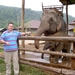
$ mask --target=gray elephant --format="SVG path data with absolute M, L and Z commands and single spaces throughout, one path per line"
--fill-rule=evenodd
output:
M 35 36 L 41 36 L 44 33 L 45 36 L 54 36 L 54 34 L 58 33 L 58 32 L 64 33 L 65 34 L 66 31 L 66 24 L 65 21 L 63 20 L 63 17 L 57 12 L 58 10 L 56 9 L 57 11 L 54 10 L 54 9 L 50 9 L 50 10 L 44 10 L 42 14 L 41 22 L 39 28 L 37 30 L 35 34 Z M 39 49 L 39 41 L 37 41 L 35 40 L 35 46 L 36 48 Z M 62 47 L 63 45 L 61 45 Z M 59 35 L 60 36 L 60 34 Z M 62 36 L 63 36 L 63 35 Z M 62 44 L 62 43 L 61 43 Z M 60 47 L 60 46 L 59 47 Z M 56 49 L 55 50 L 56 50 Z
M 54 34 L 61 31 L 64 32 L 66 31 L 66 24 L 61 15 L 60 15 L 53 9 L 49 9 L 51 10 L 45 10 L 43 11 L 40 25 L 35 34 L 35 36 L 40 36 L 44 33 L 45 36 L 55 35 Z M 39 41 L 35 41 L 35 46 L 38 50 L 39 46 Z
M 43 50 L 51 49 L 49 50 L 52 51 L 57 51 L 61 52 L 61 51 L 66 53 L 70 53 L 71 43 L 67 42 L 63 43 L 65 42 L 58 42 L 50 41 L 46 41 L 45 46 L 44 44 Z M 49 59 L 51 63 L 58 63 L 59 58 L 62 58 L 60 57 L 56 55 L 57 56 L 53 55 L 50 55 Z M 62 32 L 58 32 L 53 35 L 54 36 L 61 36 L 59 37 L 64 36 L 68 36 L 67 33 Z M 68 57 L 63 57 L 64 60 L 69 61 L 72 59 Z M 43 58 L 44 54 L 42 54 L 41 57 L 43 60 L 44 56 Z M 54 61 L 53 59 L 54 57 Z M 48 35 L 48 37 L 49 37 L 49 36 Z

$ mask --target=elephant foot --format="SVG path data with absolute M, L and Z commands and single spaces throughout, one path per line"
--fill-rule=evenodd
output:
M 50 58 L 50 63 L 54 63 L 55 58 Z
M 58 64 L 58 61 L 54 61 L 55 64 Z
M 69 57 L 64 57 L 63 56 L 62 61 L 67 61 L 68 63 L 71 62 L 71 58 Z
M 44 59 L 44 54 L 43 55 L 42 53 L 41 58 Z
M 44 59 L 44 57 L 40 57 L 43 59 Z
M 50 55 L 49 57 L 50 63 L 54 63 L 55 57 L 54 55 Z
M 50 61 L 50 63 L 58 64 L 58 60 L 55 60 L 55 58 L 51 58 Z
M 51 64 L 52 63 L 58 64 L 58 60 L 54 55 L 50 55 L 49 59 Z
M 55 60 L 55 58 L 50 58 L 50 63 L 53 63 L 58 64 L 58 61 Z
M 68 58 L 67 57 L 63 57 L 62 60 L 63 61 L 68 61 Z
M 55 56 L 55 62 L 53 63 L 58 64 L 59 62 L 59 56 Z

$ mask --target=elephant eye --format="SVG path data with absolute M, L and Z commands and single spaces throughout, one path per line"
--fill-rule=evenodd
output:
M 52 24 L 53 22 L 54 21 L 52 17 L 48 20 L 48 22 L 51 26 L 51 22 Z
M 53 18 L 48 19 L 51 21 L 53 21 Z
M 50 18 L 49 18 L 48 22 L 49 24 L 53 22 L 54 21 L 52 17 Z

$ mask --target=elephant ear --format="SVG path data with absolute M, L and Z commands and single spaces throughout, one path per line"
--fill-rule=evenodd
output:
M 61 28 L 61 23 L 59 23 L 59 25 L 57 26 L 57 30 L 58 32 Z

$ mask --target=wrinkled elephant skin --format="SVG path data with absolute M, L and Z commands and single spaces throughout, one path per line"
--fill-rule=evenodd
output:
M 40 25 L 35 34 L 35 36 L 41 36 L 43 33 L 44 35 L 49 37 L 50 36 L 68 36 L 66 33 L 66 24 L 62 16 L 57 12 L 58 10 L 56 9 L 57 11 L 54 10 L 55 9 L 53 9 L 48 10 L 44 10 L 42 14 L 41 21 Z M 50 46 L 50 50 L 55 51 L 60 51 L 58 52 L 62 51 L 66 51 L 65 50 L 69 53 L 70 50 L 70 44 L 67 43 L 66 45 L 68 45 L 69 47 L 69 48 L 65 48 L 64 44 L 65 45 L 64 43 L 60 42 L 53 42 L 53 44 L 51 40 L 51 42 L 46 42 L 46 43 L 43 49 L 44 50 L 48 49 Z M 35 46 L 38 50 L 39 48 L 39 41 L 36 41 L 35 39 Z M 55 56 L 55 62 L 58 63 L 58 60 L 59 56 Z M 43 59 L 43 55 L 42 53 L 42 57 Z M 53 45 L 53 46 L 52 47 L 52 45 Z
M 66 30 L 66 24 L 64 20 L 63 21 L 63 17 L 58 14 L 54 9 L 49 9 L 51 10 L 44 10 L 42 14 L 41 21 L 40 25 L 35 34 L 35 36 L 40 36 L 44 33 L 45 36 L 53 35 L 54 34 L 61 31 L 65 32 Z M 35 47 L 38 48 L 39 48 L 39 41 L 36 41 L 35 39 Z
M 47 41 L 44 46 L 43 49 L 44 50 L 50 49 L 50 51 L 56 51 L 61 52 L 61 51 L 66 53 L 70 53 L 71 43 L 69 42 L 63 43 L 65 42 L 57 42 L 51 41 Z M 53 35 L 54 36 L 61 36 L 59 37 L 64 36 L 68 36 L 68 34 L 63 32 L 58 32 Z M 51 63 L 58 63 L 59 57 L 60 56 L 55 56 L 55 58 L 54 62 L 51 62 L 51 59 L 53 55 L 49 55 L 51 56 L 49 58 Z M 65 60 L 70 61 L 71 58 L 67 57 L 65 57 Z M 43 55 L 42 53 L 41 58 L 44 58 L 44 54 Z M 48 37 L 49 37 L 49 36 L 48 35 Z

